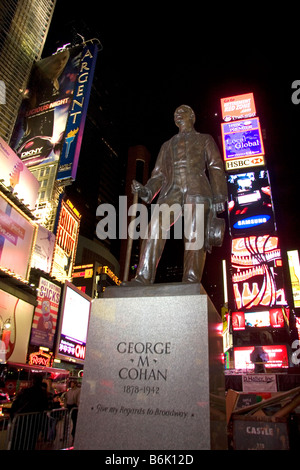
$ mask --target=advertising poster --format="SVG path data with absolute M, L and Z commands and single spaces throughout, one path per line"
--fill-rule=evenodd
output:
M 41 225 L 39 225 L 38 228 L 36 241 L 32 257 L 31 267 L 39 269 L 47 273 L 50 273 L 54 249 L 55 239 L 55 235 L 47 229 Z
M 0 342 L 0 363 L 4 363 L 8 361 L 22 363 L 26 363 L 27 352 L 34 307 L 34 306 L 0 289 L 0 326 L 2 330 L 2 334 Z
M 229 197 L 228 206 L 230 231 L 232 235 L 255 234 L 261 231 L 265 233 L 271 233 L 276 230 L 271 191 L 268 172 L 264 170 L 228 175 L 227 184 Z
M 11 271 L 25 279 L 27 279 L 29 274 L 30 262 L 31 257 L 35 242 L 37 227 L 31 220 L 18 210 L 5 196 L 0 194 L 0 267 Z
M 63 162 L 59 169 L 60 179 L 70 175 L 75 178 L 87 108 L 97 54 L 97 46 L 92 44 L 82 45 L 62 50 L 37 62 L 32 70 L 25 97 L 22 103 L 10 143 L 16 153 L 28 168 L 43 164 L 52 164 L 59 161 L 63 150 Z M 62 169 L 69 171 L 68 175 L 61 173 Z
M 62 281 L 71 277 L 74 259 L 75 259 L 77 245 L 79 233 L 81 215 L 69 199 L 61 200 L 61 207 L 58 220 L 52 266 L 51 271 L 51 275 Z
M 38 192 L 40 184 L 37 180 L 20 159 L 4 140 L 0 136 L 0 162 L 2 183 L 14 193 L 19 199 L 23 199 L 23 203 L 28 206 L 30 210 L 34 210 L 38 195 Z
M 69 49 L 65 49 L 37 62 L 32 70 L 27 89 L 26 95 L 22 103 L 10 144 L 17 154 L 28 168 L 41 164 L 53 163 L 59 160 L 64 136 L 65 129 L 79 68 L 82 50 L 82 46 Z
M 238 95 L 221 99 L 222 119 L 226 122 L 237 119 L 243 119 L 255 116 L 256 114 L 256 110 L 255 106 L 253 93 L 245 93 L 247 94 Z
M 30 343 L 33 345 L 48 347 L 51 351 L 53 348 L 54 337 L 56 329 L 59 304 L 60 300 L 61 288 L 55 284 L 41 277 L 40 279 L 37 299 L 38 303 L 37 307 L 35 309 L 32 325 Z
M 253 118 L 251 119 L 236 121 L 221 124 L 223 146 L 224 160 L 236 159 L 240 157 L 264 155 L 264 148 L 260 125 L 259 118 Z
M 75 86 L 73 99 L 66 126 L 65 137 L 59 164 L 57 175 L 57 180 L 69 179 L 74 180 L 76 176 L 77 169 L 81 145 L 87 112 L 91 88 L 93 79 L 97 56 L 97 45 L 89 43 L 83 49 L 77 81 Z
M 237 310 L 246 309 L 254 309 L 257 307 L 272 307 L 287 306 L 283 280 L 281 251 L 279 247 L 279 241 L 277 236 L 269 235 L 263 235 L 261 236 L 252 236 L 232 239 L 231 262 L 231 279 L 233 287 L 234 300 Z

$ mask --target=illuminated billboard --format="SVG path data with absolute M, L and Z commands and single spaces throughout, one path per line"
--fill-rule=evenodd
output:
M 40 183 L 38 181 L 12 149 L 8 145 L 0 136 L 0 156 L 1 178 L 3 184 L 10 189 L 12 193 L 18 197 L 18 199 L 23 200 L 23 203 L 28 206 L 30 210 L 34 210 L 37 200 Z
M 257 236 L 253 235 L 248 237 L 232 238 L 231 259 L 231 279 L 236 310 L 253 309 L 257 307 L 272 307 L 287 306 L 283 280 L 281 251 L 279 247 L 279 241 L 277 236 L 267 235 Z
M 0 364 L 9 361 L 21 363 L 26 363 L 31 326 L 34 308 L 35 306 L 2 290 L 0 290 L 0 325 L 1 329 L 0 342 Z
M 291 282 L 293 299 L 295 308 L 299 308 L 300 306 L 300 270 L 299 255 L 298 250 L 292 250 L 287 252 L 289 268 Z
M 235 369 L 252 370 L 255 368 L 255 363 L 259 364 L 263 363 L 266 369 L 279 368 L 287 368 L 289 365 L 287 347 L 284 345 L 269 345 L 267 346 L 257 346 L 235 347 L 234 350 L 234 357 Z
M 30 343 L 33 345 L 48 347 L 49 349 L 53 349 L 53 345 L 57 322 L 57 318 L 60 299 L 61 289 L 59 286 L 41 277 L 39 283 L 37 299 L 38 304 L 35 310 L 32 326 Z
M 225 98 L 222 98 L 221 101 L 222 119 L 226 122 L 233 120 L 239 119 L 243 119 L 256 116 L 256 110 L 255 106 L 253 93 L 245 93 L 247 94 L 238 95 Z
M 286 310 L 282 308 L 275 308 L 273 309 L 264 310 L 258 311 L 240 311 L 232 312 L 232 327 L 234 331 L 244 330 L 247 328 L 263 328 L 265 327 L 280 328 L 284 327 L 285 323 L 285 318 L 288 323 L 288 309 Z
M 263 155 L 258 156 L 242 157 L 236 159 L 226 160 L 225 163 L 225 168 L 227 172 L 234 172 L 242 170 L 242 171 L 246 171 L 254 167 L 258 167 L 265 166 L 265 159 Z
M 56 357 L 63 360 L 72 361 L 78 363 L 83 363 L 85 358 L 87 336 L 89 323 L 91 300 L 85 293 L 78 289 L 71 283 L 66 281 L 64 288 L 63 301 L 61 311 L 57 345 L 56 350 Z
M 69 199 L 61 200 L 61 206 L 56 233 L 54 253 L 51 271 L 51 275 L 62 281 L 68 278 L 71 278 L 72 269 L 76 253 L 80 224 L 81 215 Z
M 0 193 L 0 265 L 1 269 L 5 269 L 26 280 L 29 278 L 31 257 L 35 243 L 37 229 L 37 225 L 11 202 L 4 194 Z
M 65 137 L 59 164 L 56 180 L 63 180 L 68 179 L 75 180 L 84 128 L 87 112 L 91 88 L 93 79 L 97 56 L 97 45 L 91 43 L 87 43 L 82 52 L 82 56 L 71 108 L 69 114 L 65 133 Z
M 50 273 L 54 249 L 55 241 L 55 235 L 47 229 L 41 225 L 39 225 L 38 228 L 36 241 L 34 249 L 32 256 L 31 265 L 32 268 L 36 268 L 41 270 L 46 273 Z
M 259 118 L 246 119 L 248 120 L 235 121 L 227 123 L 222 123 L 221 125 L 224 159 L 225 161 L 247 156 L 252 157 L 262 155 L 264 155 L 264 148 L 260 125 Z
M 230 230 L 232 235 L 257 233 L 258 231 L 262 231 L 270 233 L 276 230 L 271 191 L 268 172 L 265 170 L 255 171 L 228 175 L 227 181 L 229 200 L 228 205 Z
M 26 96 L 22 103 L 10 143 L 12 147 L 29 169 L 42 164 L 51 164 L 58 163 L 62 157 L 59 167 L 59 180 L 66 177 L 74 179 L 76 174 L 80 148 L 94 70 L 97 54 L 97 46 L 89 42 L 72 48 L 65 48 L 54 54 L 37 62 L 33 67 L 27 88 Z

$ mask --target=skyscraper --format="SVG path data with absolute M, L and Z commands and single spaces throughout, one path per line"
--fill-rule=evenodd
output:
M 0 134 L 6 142 L 9 142 L 20 105 L 26 90 L 26 86 L 32 66 L 35 61 L 40 59 L 52 17 L 56 2 L 56 0 L 2 0 L 0 6 L 0 87 L 1 107 Z

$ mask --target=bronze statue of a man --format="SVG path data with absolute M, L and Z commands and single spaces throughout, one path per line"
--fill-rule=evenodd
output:
M 204 229 L 204 242 L 199 249 L 186 249 L 187 244 L 184 251 L 183 282 L 197 282 L 201 281 L 207 251 L 210 251 L 215 228 L 212 219 L 216 214 L 224 211 L 227 198 L 227 187 L 223 162 L 216 143 L 210 135 L 198 133 L 194 128 L 195 114 L 189 106 L 182 105 L 175 110 L 174 117 L 175 123 L 179 129 L 178 133 L 162 145 L 152 175 L 145 186 L 134 180 L 132 184 L 132 191 L 137 192 L 140 198 L 146 203 L 150 203 L 158 193 L 157 205 L 166 204 L 170 206 L 180 207 L 182 213 L 185 205 L 195 208 L 197 204 L 202 204 L 202 222 Z M 151 233 L 156 235 L 150 237 L 150 229 L 147 237 L 142 242 L 140 259 L 136 276 L 128 285 L 145 285 L 154 283 L 157 267 L 163 251 L 167 237 L 163 235 L 171 228 L 164 226 L 160 216 L 151 218 Z M 194 234 L 196 211 L 192 210 L 192 215 L 189 219 L 189 227 L 185 229 L 184 234 L 186 241 Z M 175 214 L 171 226 L 179 214 Z

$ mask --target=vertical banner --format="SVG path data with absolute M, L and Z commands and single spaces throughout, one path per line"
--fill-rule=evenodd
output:
M 89 100 L 96 62 L 98 49 L 97 45 L 90 43 L 85 46 L 80 64 L 80 68 L 74 92 L 72 104 L 69 113 L 65 134 L 64 143 L 60 159 L 57 176 L 57 180 L 71 179 L 74 180 L 76 175 L 80 151 L 82 139 L 85 123 Z
M 10 145 L 28 168 L 34 167 L 43 164 L 52 164 L 59 161 L 66 124 L 74 93 L 74 89 L 79 71 L 79 66 L 82 55 L 83 46 L 78 46 L 70 49 L 65 49 L 39 61 L 33 66 L 25 95 L 17 118 Z
M 71 278 L 73 263 L 75 258 L 79 233 L 81 215 L 69 199 L 61 200 L 61 205 L 58 222 L 56 230 L 56 235 L 53 259 L 51 270 L 51 275 L 63 282 L 67 279 Z
M 88 42 L 82 45 L 64 49 L 36 63 L 32 70 L 25 96 L 21 106 L 11 140 L 10 145 L 28 168 L 35 167 L 39 165 L 59 163 L 58 180 L 69 179 L 75 179 L 81 143 L 98 50 L 97 45 Z
M 49 349 L 53 349 L 54 337 L 56 329 L 58 310 L 60 300 L 61 288 L 57 285 L 43 278 L 40 278 L 38 294 L 37 298 L 38 304 L 35 310 L 31 332 L 31 336 L 30 343 L 33 345 L 48 347 Z

